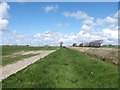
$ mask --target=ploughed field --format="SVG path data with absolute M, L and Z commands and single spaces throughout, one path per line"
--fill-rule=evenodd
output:
M 67 48 L 61 48 L 40 60 L 39 60 L 33 64 L 29 65 L 28 67 L 23 70 L 22 70 L 17 73 L 12 75 L 6 79 L 2 81 L 2 84 L 3 88 L 96 88 L 104 88 L 104 87 L 108 88 L 112 88 L 118 87 L 118 75 L 117 66 L 109 63 L 104 62 L 104 61 L 94 58 L 91 57 L 78 51 L 69 49 Z

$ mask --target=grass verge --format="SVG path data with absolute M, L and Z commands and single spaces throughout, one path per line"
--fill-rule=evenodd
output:
M 60 49 L 53 53 L 40 60 L 33 64 L 29 66 L 23 70 L 13 75 L 2 81 L 2 84 L 3 88 L 114 88 L 118 87 L 118 74 L 117 67 L 113 65 L 108 63 L 104 63 L 104 62 L 97 59 L 91 58 L 90 56 L 83 54 L 78 51 L 72 50 L 65 48 L 60 48 Z

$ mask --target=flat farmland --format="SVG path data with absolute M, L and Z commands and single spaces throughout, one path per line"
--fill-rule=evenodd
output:
M 9 77 L 3 80 L 2 83 L 3 88 L 117 88 L 118 86 L 118 71 L 117 66 L 114 65 L 92 57 L 86 54 L 84 54 L 78 51 L 69 49 L 67 48 L 60 48 L 60 49 L 37 61 L 33 64 L 30 65 L 24 69 L 17 73 L 12 75 Z
M 2 65 L 4 66 L 18 61 L 22 59 L 31 57 L 37 55 L 38 55 L 39 51 L 44 50 L 54 50 L 58 48 L 59 47 L 47 47 L 49 46 L 43 47 L 34 47 L 20 46 L 3 46 L 2 49 Z
M 22 51 L 30 51 L 43 50 L 54 50 L 58 48 L 59 47 L 53 46 L 44 46 L 38 47 L 40 46 L 36 47 L 38 46 L 34 47 L 30 46 L 29 47 L 25 46 L 2 46 L 2 51 L 1 49 L 2 53 L 2 56 L 7 55 L 11 55 L 9 54 L 16 53 Z

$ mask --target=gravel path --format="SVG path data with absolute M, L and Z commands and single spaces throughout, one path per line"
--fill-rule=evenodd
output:
M 2 75 L 0 77 L 0 81 L 4 79 L 17 72 L 25 68 L 29 65 L 33 63 L 42 58 L 43 58 L 49 54 L 56 51 L 57 50 L 49 50 L 47 51 L 38 51 L 39 55 L 38 55 L 25 59 L 22 60 L 12 64 L 10 64 L 4 67 L 0 67 L 0 71 L 2 71 L 0 74 L 2 73 Z

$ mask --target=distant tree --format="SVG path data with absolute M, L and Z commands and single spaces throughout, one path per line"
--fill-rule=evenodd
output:
M 80 42 L 79 47 L 82 47 L 83 45 L 83 43 L 81 43 Z
M 63 43 L 61 40 L 60 45 L 61 48 L 63 44 Z
M 100 47 L 103 41 L 104 40 L 96 40 L 94 41 L 89 43 L 89 46 L 92 47 Z
M 82 44 L 84 45 L 82 46 L 88 47 L 89 45 L 89 43 L 87 42 Z
M 74 42 L 72 46 L 75 47 L 78 45 L 75 43 Z
M 95 42 L 97 47 L 100 47 L 103 42 L 103 40 L 96 40 Z
M 66 48 L 64 45 L 63 48 Z
M 28 47 L 29 47 L 29 45 L 25 45 Z
M 89 42 L 89 46 L 91 47 L 95 46 L 95 43 L 93 42 Z
M 48 45 L 45 45 L 45 47 L 48 47 Z
M 115 46 L 111 44 L 110 44 L 107 46 Z
M 8 47 L 11 45 L 6 45 Z

